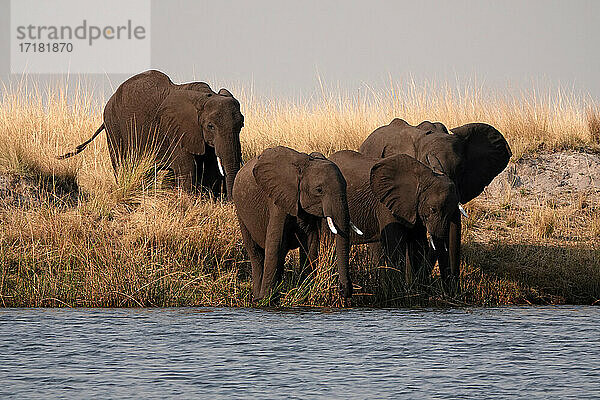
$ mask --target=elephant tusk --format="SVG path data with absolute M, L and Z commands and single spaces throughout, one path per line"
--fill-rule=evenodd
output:
M 349 223 L 352 230 L 356 233 L 361 236 L 365 234 L 350 221 L 350 223 Z
M 444 248 L 447 253 L 448 249 L 446 243 L 444 243 Z
M 458 206 L 458 208 L 462 215 L 466 218 L 468 218 L 468 215 L 466 211 L 462 206 L 460 203 Z
M 435 252 L 436 250 L 436 248 L 434 243 L 432 237 L 430 237 L 429 240 L 432 247 Z
M 217 157 L 217 163 L 219 171 L 222 176 L 225 176 L 225 173 L 222 166 L 221 162 L 220 157 Z
M 326 216 L 327 223 L 331 231 L 334 235 L 339 233 L 338 232 L 337 229 L 336 229 L 334 224 L 332 218 L 328 216 L 327 218 Z

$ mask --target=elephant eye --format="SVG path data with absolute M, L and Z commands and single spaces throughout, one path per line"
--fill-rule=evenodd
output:
M 211 131 L 215 129 L 215 126 L 213 124 L 209 123 L 207 126 L 210 131 L 211 129 Z
M 318 186 L 319 187 L 315 187 L 317 188 L 315 189 L 317 193 L 321 194 L 323 192 L 322 187 Z
M 430 208 L 431 214 L 435 214 L 437 211 L 437 209 L 433 207 Z

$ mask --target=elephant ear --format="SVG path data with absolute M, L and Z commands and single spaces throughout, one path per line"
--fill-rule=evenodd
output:
M 288 213 L 295 216 L 298 216 L 299 189 L 300 175 L 309 158 L 308 154 L 298 152 L 292 149 L 281 146 L 267 149 L 258 157 L 256 164 L 253 169 L 253 174 L 257 183 L 267 194 L 272 201 Z
M 159 127 L 162 133 L 169 132 L 169 135 L 179 142 L 184 149 L 190 153 L 200 155 L 205 154 L 205 141 L 199 119 L 199 111 L 196 100 L 198 94 L 190 91 L 180 91 L 172 91 L 160 105 L 157 114 L 160 118 Z
M 433 123 L 429 121 L 424 121 L 422 122 L 416 126 L 416 128 L 427 131 L 427 133 L 431 133 L 435 132 L 447 134 L 449 133 L 448 130 L 445 125 L 439 122 L 435 122 Z
M 465 160 L 463 172 L 458 179 L 458 187 L 460 194 L 460 202 L 465 203 L 478 196 L 484 189 L 507 165 L 512 155 L 509 145 L 501 133 L 492 126 L 484 123 L 471 123 L 452 129 L 452 132 L 457 136 L 463 138 L 465 145 Z
M 420 174 L 433 172 L 414 158 L 403 154 L 383 159 L 372 167 L 370 173 L 370 186 L 372 191 L 375 195 L 395 216 L 404 220 L 412 227 L 416 223 L 418 199 L 419 195 L 419 182 Z
M 220 95 L 229 97 L 233 97 L 232 93 L 227 90 L 228 89 L 222 88 L 221 88 L 218 93 Z

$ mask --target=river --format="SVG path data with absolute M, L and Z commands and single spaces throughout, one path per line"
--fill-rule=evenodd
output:
M 0 309 L 0 398 L 238 398 L 339 398 L 344 399 L 385 398 L 588 398 L 600 396 L 600 308 L 587 306 L 445 309 L 297 309 L 283 310 L 207 308 L 139 309 Z

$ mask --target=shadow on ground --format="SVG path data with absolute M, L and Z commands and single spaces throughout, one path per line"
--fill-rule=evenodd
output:
M 560 303 L 581 304 L 594 304 L 600 297 L 600 249 L 577 246 L 564 246 L 536 244 L 510 244 L 496 243 L 492 244 L 471 243 L 463 245 L 463 290 L 479 303 L 488 303 L 509 304 L 513 303 L 552 304 Z

